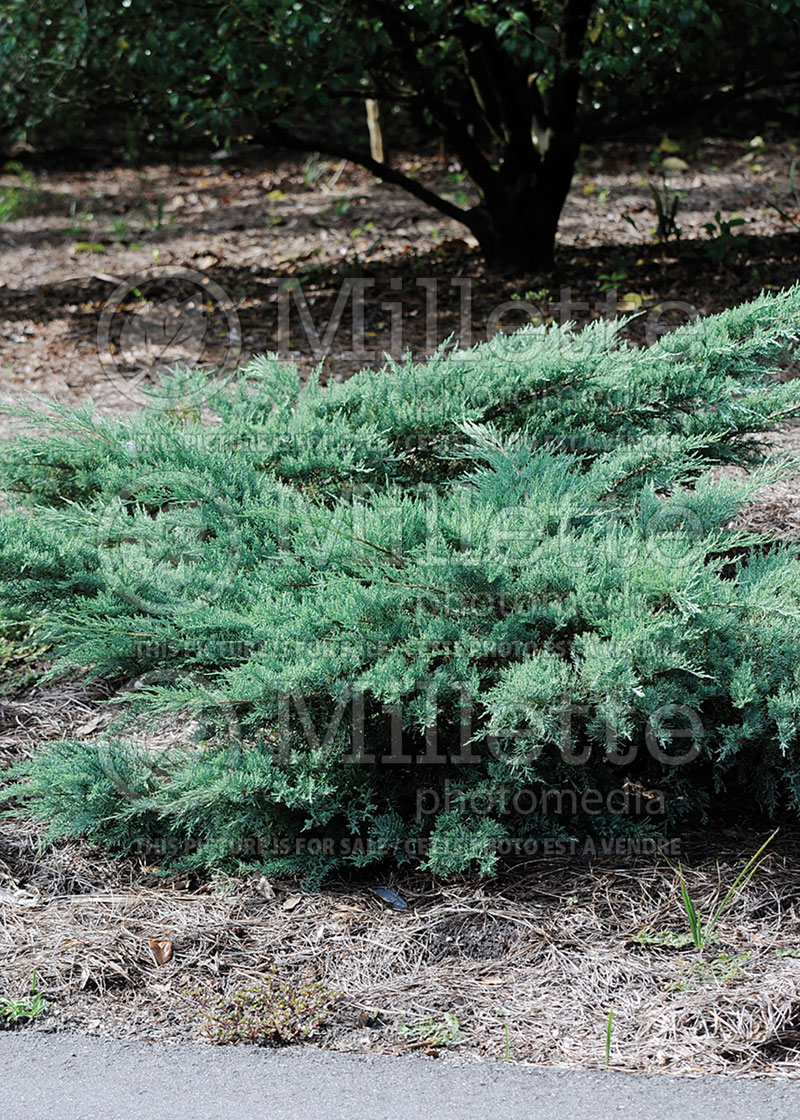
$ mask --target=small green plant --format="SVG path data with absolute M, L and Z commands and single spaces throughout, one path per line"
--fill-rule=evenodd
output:
M 448 176 L 450 183 L 453 184 L 453 189 L 449 192 L 449 196 L 455 204 L 461 208 L 466 208 L 469 203 L 469 195 L 462 185 L 467 177 L 465 172 L 451 172 Z
M 407 1039 L 414 1042 L 435 1047 L 444 1047 L 456 1045 L 463 1039 L 458 1019 L 451 1013 L 445 1013 L 444 1018 L 426 1017 L 412 1021 L 398 1024 L 398 1034 Z
M 10 1026 L 34 1019 L 42 1015 L 50 1006 L 38 989 L 37 973 L 34 971 L 32 979 L 31 990 L 28 996 L 16 998 L 5 996 L 0 996 L 0 1026 Z
M 666 243 L 671 240 L 680 240 L 681 230 L 677 223 L 677 216 L 684 194 L 674 190 L 667 185 L 666 180 L 662 178 L 662 186 L 660 190 L 652 181 L 648 184 L 655 208 L 657 220 L 655 232 L 656 240 L 660 243 Z
M 220 1045 L 244 1043 L 255 1045 L 286 1044 L 303 1041 L 315 1034 L 324 1021 L 327 1012 L 338 996 L 317 982 L 295 982 L 270 975 L 263 983 L 237 990 L 210 1002 L 204 995 L 196 999 L 205 1013 L 201 1032 L 214 1043 Z
M 523 302 L 535 308 L 536 315 L 530 317 L 530 321 L 548 324 L 554 321 L 553 315 L 548 313 L 547 305 L 550 295 L 548 288 L 525 290 L 524 294 L 515 292 L 510 294 L 510 300 L 514 302 Z
M 95 215 L 90 211 L 85 212 L 79 216 L 76 204 L 72 199 L 69 210 L 70 220 L 66 230 L 67 235 L 76 242 L 74 250 L 87 251 L 91 244 L 101 244 L 92 240 L 93 231 L 89 228 L 95 221 Z M 100 252 L 104 251 L 104 247 L 100 245 Z
M 701 960 L 688 963 L 680 968 L 680 978 L 666 985 L 666 991 L 686 991 L 710 984 L 725 984 L 740 979 L 746 975 L 746 965 L 752 957 L 752 953 L 732 955 L 722 953 L 710 961 Z
M 527 290 L 523 293 L 514 292 L 510 294 L 511 301 L 526 301 L 538 304 L 549 299 L 549 289 L 543 287 L 538 289 Z
M 286 197 L 285 193 L 281 190 L 276 188 L 268 192 L 266 196 L 268 204 L 268 223 L 271 228 L 276 228 L 284 224 L 285 219 L 279 214 L 275 213 L 275 203 L 282 200 Z
M 608 272 L 601 273 L 598 277 L 600 291 L 603 292 L 618 288 L 622 282 L 626 280 L 628 276 L 628 269 L 621 267 Z
M 638 932 L 632 939 L 635 944 L 646 946 L 680 949 L 690 946 L 694 943 L 692 933 L 680 933 L 669 930 L 653 931 L 645 929 Z
M 41 193 L 38 189 L 34 178 L 19 162 L 13 161 L 5 164 L 4 171 L 14 176 L 15 180 L 12 184 L 0 188 L 0 221 L 12 220 L 29 215 L 34 212 L 38 203 Z
M 372 221 L 368 221 L 362 226 L 355 226 L 350 232 L 349 236 L 354 239 L 363 233 L 371 231 L 374 227 L 374 223 Z
M 306 189 L 314 189 L 318 181 L 325 173 L 327 169 L 327 162 L 323 160 L 319 153 L 312 152 L 306 160 L 303 166 L 303 182 Z
M 738 215 L 725 220 L 722 216 L 721 211 L 716 210 L 713 221 L 706 222 L 703 227 L 712 239 L 705 246 L 706 255 L 714 264 L 726 264 L 739 252 L 742 246 L 742 238 L 732 233 L 733 229 L 744 224 L 746 220 Z
M 610 1065 L 610 1053 L 613 1028 L 613 1008 L 609 1013 L 607 1021 L 605 1041 L 605 1065 L 608 1069 Z
M 139 207 L 146 223 L 150 228 L 152 232 L 160 232 L 169 227 L 175 220 L 174 213 L 165 217 L 165 200 L 163 196 L 158 196 L 154 211 L 145 198 L 140 178 L 138 189 L 138 199 Z
M 677 868 L 667 859 L 668 865 L 678 874 L 682 901 L 689 924 L 692 941 L 697 950 L 701 951 L 714 939 L 714 932 L 722 916 L 747 885 L 766 858 L 763 854 L 765 850 L 777 834 L 777 828 L 767 839 L 750 859 L 729 888 L 722 899 L 713 910 L 707 925 L 703 927 L 700 914 L 691 898 L 680 862 Z
M 114 218 L 111 223 L 114 239 L 121 244 L 127 244 L 130 240 L 130 225 L 124 218 Z

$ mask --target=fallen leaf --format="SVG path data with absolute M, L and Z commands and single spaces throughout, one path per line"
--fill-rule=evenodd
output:
M 670 154 L 674 154 L 680 151 L 680 144 L 676 141 L 666 136 L 659 142 L 658 150 L 664 153 Z
M 281 905 L 281 909 L 285 911 L 293 911 L 303 900 L 303 896 L 300 894 L 296 894 L 288 897 Z
M 0 889 L 0 904 L 9 904 L 24 907 L 32 907 L 37 905 L 40 900 L 39 896 L 25 890 L 19 888 L 13 891 L 4 889 Z
M 210 253 L 197 253 L 192 255 L 191 260 L 191 265 L 201 271 L 205 271 L 220 263 L 220 259 L 216 254 Z
M 689 170 L 689 164 L 684 160 L 675 156 L 669 156 L 662 161 L 661 166 L 665 171 L 680 172 L 685 172 Z
M 148 943 L 156 964 L 159 966 L 163 966 L 171 960 L 173 955 L 173 943 L 168 939 L 149 939 Z
M 75 736 L 86 736 L 98 728 L 107 718 L 105 713 L 100 713 L 76 729 Z
M 72 248 L 72 252 L 86 252 L 104 254 L 106 251 L 105 245 L 98 242 L 76 242 Z

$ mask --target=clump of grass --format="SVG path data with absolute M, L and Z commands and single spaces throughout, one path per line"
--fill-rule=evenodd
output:
M 763 854 L 765 850 L 777 834 L 777 828 L 767 839 L 750 859 L 720 901 L 715 907 L 707 924 L 703 925 L 700 914 L 693 902 L 689 893 L 685 877 L 680 862 L 677 869 L 667 860 L 669 866 L 678 874 L 682 901 L 689 925 L 692 942 L 697 950 L 701 951 L 713 940 L 716 927 L 723 914 L 745 888 L 766 858 Z
M 317 982 L 295 982 L 271 975 L 262 983 L 238 990 L 211 1001 L 202 996 L 199 1001 L 205 1012 L 201 1032 L 204 1036 L 217 1045 L 244 1043 L 254 1045 L 282 1045 L 305 1041 L 316 1033 L 325 1020 L 326 1014 L 338 996 Z
M 32 981 L 30 995 L 19 998 L 15 998 L 8 996 L 0 996 L 0 1027 L 10 1027 L 37 1018 L 47 1010 L 49 1005 L 39 990 L 36 972 L 34 971 Z
M 609 1011 L 606 1028 L 605 1043 L 605 1067 L 609 1069 L 610 1063 L 610 1056 L 613 1027 L 613 1009 Z
M 661 191 L 653 182 L 649 184 L 650 191 L 653 198 L 657 219 L 657 225 L 655 231 L 656 240 L 660 243 L 666 243 L 671 240 L 680 240 L 681 230 L 677 222 L 677 215 L 685 193 L 672 190 L 663 178 Z

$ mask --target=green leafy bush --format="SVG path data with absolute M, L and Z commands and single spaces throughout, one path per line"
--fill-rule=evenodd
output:
M 641 351 L 619 342 L 618 325 L 524 330 L 463 353 L 442 351 L 427 362 L 362 372 L 343 385 L 302 387 L 296 371 L 272 358 L 258 359 L 226 382 L 184 373 L 166 381 L 145 413 L 115 421 L 54 407 L 47 414 L 16 408 L 35 430 L 5 445 L 0 470 L 12 507 L 0 517 L 0 603 L 33 620 L 58 657 L 56 671 L 127 680 L 129 705 L 106 741 L 50 743 L 19 770 L 13 793 L 57 834 L 81 835 L 183 866 L 251 863 L 317 878 L 333 867 L 393 859 L 450 874 L 473 866 L 489 872 L 500 855 L 545 838 L 658 834 L 738 793 L 771 811 L 800 805 L 797 729 L 800 706 L 799 573 L 794 543 L 767 542 L 732 526 L 739 511 L 781 467 L 760 461 L 756 436 L 800 407 L 798 383 L 770 379 L 800 337 L 800 287 L 688 325 Z M 195 721 L 193 734 L 172 749 L 143 746 L 142 727 L 167 711 Z M 747 464 L 749 473 L 713 471 L 721 464 Z

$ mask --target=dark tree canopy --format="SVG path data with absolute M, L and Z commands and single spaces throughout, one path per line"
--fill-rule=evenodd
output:
M 544 3 L 455 0 L 243 0 L 193 0 L 190 4 L 141 0 L 84 4 L 83 0 L 7 0 L 0 22 L 3 127 L 78 133 L 91 120 L 107 120 L 134 147 L 206 137 L 222 142 L 243 137 L 352 159 L 465 224 L 475 234 L 489 262 L 512 271 L 531 271 L 552 261 L 556 229 L 581 143 L 684 115 L 791 77 L 800 41 L 800 0 L 690 0 L 548 0 Z M 439 137 L 459 161 L 477 191 L 478 203 L 465 208 L 371 156 L 364 127 L 354 133 L 353 120 L 363 121 L 363 99 L 380 101 L 388 131 L 414 127 L 426 137 Z

